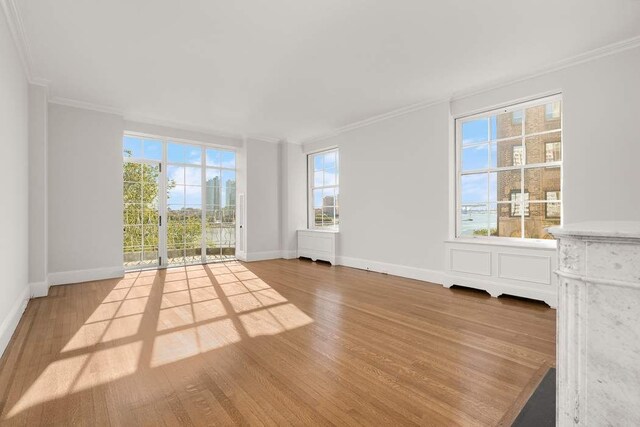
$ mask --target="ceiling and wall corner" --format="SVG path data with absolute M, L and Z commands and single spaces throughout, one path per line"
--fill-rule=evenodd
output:
M 247 7 L 220 2 L 203 2 L 160 4 L 146 0 L 134 4 L 119 0 L 107 3 L 62 1 L 44 3 L 31 0 L 1 0 L 11 19 L 31 81 L 50 80 L 52 102 L 119 113 L 127 120 L 216 134 L 246 135 L 255 140 L 309 143 L 442 102 L 463 97 L 591 59 L 640 44 L 637 22 L 640 17 L 640 3 L 629 0 L 587 3 L 577 0 L 562 2 L 545 1 L 523 8 L 507 0 L 432 4 L 416 0 L 406 2 L 400 7 L 394 2 L 298 2 L 284 1 Z M 118 32 L 113 33 L 110 22 L 118 22 Z

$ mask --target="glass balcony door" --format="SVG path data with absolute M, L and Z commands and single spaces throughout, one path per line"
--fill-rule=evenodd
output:
M 235 258 L 236 226 L 236 185 L 235 152 L 167 140 L 151 140 L 141 137 L 124 135 L 124 154 L 125 170 L 124 189 L 125 193 L 124 260 L 126 268 L 185 265 L 212 262 Z

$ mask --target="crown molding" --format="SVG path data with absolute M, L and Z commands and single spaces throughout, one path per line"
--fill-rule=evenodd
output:
M 376 123 L 396 117 L 401 116 L 439 104 L 444 102 L 448 102 L 451 98 L 447 97 L 445 98 L 433 99 L 410 105 L 381 114 L 377 115 L 339 127 L 327 133 L 325 133 L 295 142 L 303 145 L 328 139 L 353 130 L 363 127 L 369 126 Z
M 167 120 L 136 114 L 132 114 L 124 113 L 124 119 L 128 121 L 141 123 L 165 127 L 187 131 L 196 132 L 212 136 L 241 140 L 248 139 L 264 142 L 273 143 L 279 142 L 282 139 L 268 136 L 249 134 L 243 134 L 223 131 L 213 128 L 200 126 L 192 124 Z
M 573 56 L 516 77 L 496 81 L 467 90 L 453 93 L 448 97 L 429 100 L 407 106 L 339 127 L 331 131 L 308 138 L 300 139 L 298 143 L 304 145 L 332 138 L 341 134 L 382 121 L 414 112 L 445 102 L 452 102 L 497 89 L 568 68 L 627 50 L 640 47 L 640 35 L 632 38 L 620 41 Z
M 18 52 L 23 69 L 29 83 L 40 86 L 44 86 L 48 89 L 50 83 L 48 80 L 35 76 L 30 46 L 18 8 L 13 0 L 0 0 L 0 4 L 4 13 L 11 34 L 15 45 Z
M 640 47 L 640 36 L 636 36 L 579 54 L 569 57 L 546 66 L 543 66 L 518 76 L 500 80 L 463 91 L 455 92 L 451 97 L 450 101 L 457 101 L 490 91 L 559 71 L 615 54 L 635 48 Z
M 83 101 L 67 98 L 54 96 L 49 99 L 49 103 L 82 109 L 94 111 L 104 113 L 117 115 L 122 116 L 124 115 L 123 111 L 115 107 L 101 105 Z

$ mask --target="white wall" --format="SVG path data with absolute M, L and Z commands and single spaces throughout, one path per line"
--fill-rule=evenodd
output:
M 45 296 L 48 289 L 47 282 L 47 201 L 46 197 L 47 183 L 47 118 L 48 114 L 47 91 L 45 86 L 29 85 L 29 111 L 28 115 L 29 125 L 29 280 L 33 296 Z
M 301 145 L 289 143 L 283 140 L 280 144 L 280 171 L 281 205 L 281 219 L 280 224 L 282 257 L 287 258 L 297 258 L 297 230 L 307 228 L 307 220 L 306 177 L 307 169 L 306 158 Z
M 124 123 L 120 116 L 49 103 L 48 173 L 49 277 L 51 284 L 67 283 L 111 277 L 122 273 L 122 142 Z
M 635 48 L 521 82 L 460 100 L 452 103 L 452 114 L 459 115 L 472 111 L 505 104 L 512 100 L 562 90 L 563 98 L 563 220 L 565 224 L 591 220 L 640 220 L 640 199 L 636 185 L 640 180 L 640 168 L 637 163 L 640 156 L 640 134 L 637 129 L 640 116 L 640 48 Z
M 0 223 L 3 229 L 0 241 L 0 269 L 2 276 L 0 283 L 0 355 L 4 352 L 29 297 L 28 276 L 28 192 L 29 188 L 28 159 L 28 83 L 4 16 L 0 16 L 0 147 L 3 161 L 0 170 L 0 181 L 2 185 L 2 198 L 0 204 Z
M 338 236 L 338 249 L 339 263 L 389 272 L 395 271 L 374 263 L 385 263 L 413 267 L 437 274 L 443 270 L 444 241 L 447 237 L 448 211 L 448 151 L 449 111 L 448 104 L 444 103 L 392 119 L 379 122 L 306 147 L 305 151 L 313 151 L 328 146 L 338 146 L 340 151 L 340 232 Z
M 263 259 L 280 258 L 281 254 L 280 236 L 280 217 L 281 209 L 280 188 L 280 161 L 279 144 L 256 141 L 249 139 L 246 143 L 247 184 L 246 197 L 246 216 L 247 220 L 246 233 L 247 244 L 246 259 L 250 261 Z
M 613 219 L 640 220 L 640 198 L 636 187 L 640 180 L 640 168 L 637 164 L 640 154 L 640 140 L 637 124 L 640 113 L 640 48 L 635 48 L 462 99 L 444 103 L 347 132 L 328 139 L 305 145 L 304 152 L 311 152 L 326 147 L 339 146 L 341 159 L 341 222 L 338 252 L 339 262 L 347 265 L 438 281 L 443 279 L 437 273 L 445 271 L 444 242 L 453 233 L 451 220 L 454 214 L 448 189 L 454 185 L 452 170 L 452 117 L 494 108 L 517 101 L 558 92 L 563 92 L 564 134 L 564 222 Z

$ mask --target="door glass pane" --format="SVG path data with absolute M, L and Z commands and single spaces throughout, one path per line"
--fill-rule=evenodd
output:
M 123 219 L 123 260 L 125 267 L 142 267 L 158 265 L 159 236 L 158 221 L 158 180 L 160 169 L 158 164 L 140 163 L 126 160 L 123 165 L 123 200 L 124 204 Z

